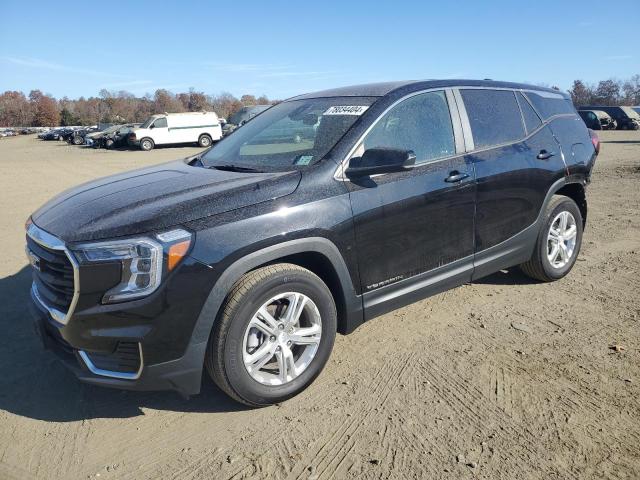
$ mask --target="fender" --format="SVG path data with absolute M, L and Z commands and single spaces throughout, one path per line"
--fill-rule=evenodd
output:
M 344 299 L 344 314 L 343 333 L 348 333 L 364 322 L 363 315 L 362 298 L 356 294 L 345 262 L 337 247 L 331 241 L 321 237 L 310 237 L 280 243 L 254 252 L 239 259 L 228 267 L 216 282 L 207 298 L 195 325 L 190 342 L 182 358 L 171 362 L 150 367 L 160 372 L 165 370 L 170 363 L 180 364 L 179 381 L 172 378 L 165 379 L 177 390 L 186 396 L 200 393 L 202 373 L 208 340 L 219 311 L 231 287 L 246 273 L 260 266 L 294 254 L 314 252 L 323 255 L 332 265 L 337 275 Z M 176 371 L 175 365 L 171 370 Z M 173 372 L 169 377 L 174 377 Z
M 247 272 L 260 266 L 290 255 L 313 252 L 321 254 L 330 261 L 338 277 L 341 289 L 344 296 L 347 330 L 351 332 L 349 325 L 359 325 L 362 321 L 362 298 L 357 295 L 344 260 L 335 244 L 323 237 L 309 237 L 293 240 L 270 246 L 254 252 L 239 259 L 228 267 L 216 282 L 205 303 L 198 319 L 192 335 L 192 343 L 207 342 L 218 312 L 228 293 L 236 282 Z

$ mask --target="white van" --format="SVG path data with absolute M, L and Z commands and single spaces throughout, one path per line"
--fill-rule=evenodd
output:
M 168 113 L 153 115 L 146 120 L 139 128 L 135 128 L 130 135 L 129 142 L 140 147 L 143 151 L 149 151 L 156 145 L 186 143 L 197 143 L 202 147 L 210 147 L 213 141 L 218 141 L 222 136 L 221 126 L 217 115 L 213 112 L 192 112 L 188 113 Z

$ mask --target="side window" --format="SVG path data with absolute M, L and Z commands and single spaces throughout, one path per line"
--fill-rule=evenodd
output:
M 541 91 L 537 92 L 531 91 L 527 91 L 525 94 L 537 111 L 543 116 L 545 120 L 555 115 L 570 114 L 575 114 L 576 112 L 571 100 L 558 93 L 547 92 Z
M 446 96 L 443 91 L 436 91 L 416 95 L 405 100 L 386 113 L 375 125 L 364 139 L 362 151 L 372 148 L 382 147 L 409 150 L 413 150 L 416 155 L 416 163 L 421 163 L 455 154 L 455 145 L 453 128 Z
M 154 124 L 154 128 L 166 128 L 167 126 L 167 122 L 166 118 L 162 117 L 155 120 Z
M 530 133 L 538 128 L 542 123 L 540 119 L 529 103 L 519 91 L 516 95 L 520 106 L 525 123 L 527 133 Z
M 466 109 L 472 131 L 475 147 L 479 148 L 513 142 L 525 136 L 523 123 L 514 92 L 506 90 L 462 89 L 461 93 Z

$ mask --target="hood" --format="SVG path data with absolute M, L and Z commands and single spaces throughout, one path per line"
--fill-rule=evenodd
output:
M 63 192 L 38 209 L 31 217 L 36 225 L 66 242 L 86 241 L 132 235 L 165 229 L 202 218 L 274 199 L 293 193 L 299 184 L 301 172 L 251 173 L 234 172 L 190 166 L 181 160 L 99 179 Z

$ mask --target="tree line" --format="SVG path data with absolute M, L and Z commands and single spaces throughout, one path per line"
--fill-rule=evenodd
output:
M 622 81 L 613 79 L 604 80 L 595 85 L 591 85 L 579 80 L 575 80 L 569 92 L 576 107 L 591 105 L 616 106 L 636 106 L 640 105 L 640 75 L 634 75 L 630 79 Z
M 79 125 L 93 125 L 99 123 L 115 123 L 142 122 L 152 114 L 167 112 L 214 111 L 221 117 L 227 117 L 244 106 L 278 103 L 264 96 L 244 95 L 238 98 L 228 92 L 210 96 L 192 89 L 186 92 L 176 94 L 164 89 L 158 89 L 153 95 L 148 94 L 140 98 L 126 91 L 114 92 L 102 89 L 96 97 L 72 99 L 65 97 L 57 99 L 38 90 L 31 91 L 28 96 L 18 91 L 6 91 L 0 95 L 0 127 L 60 126 Z
M 104 89 L 95 97 L 72 99 L 67 98 L 57 99 L 38 90 L 31 91 L 28 96 L 18 91 L 6 91 L 0 95 L 0 127 L 91 125 L 102 122 L 109 123 L 142 122 L 150 115 L 165 112 L 214 111 L 220 116 L 226 118 L 242 107 L 260 104 L 272 104 L 277 102 L 264 96 L 244 95 L 238 98 L 229 93 L 210 95 L 191 89 L 187 92 L 175 94 L 165 89 L 159 89 L 153 94 L 138 97 L 126 91 L 113 92 Z M 634 75 L 630 79 L 622 81 L 612 79 L 604 80 L 592 85 L 576 79 L 569 92 L 576 107 L 591 105 L 640 105 L 640 75 Z

